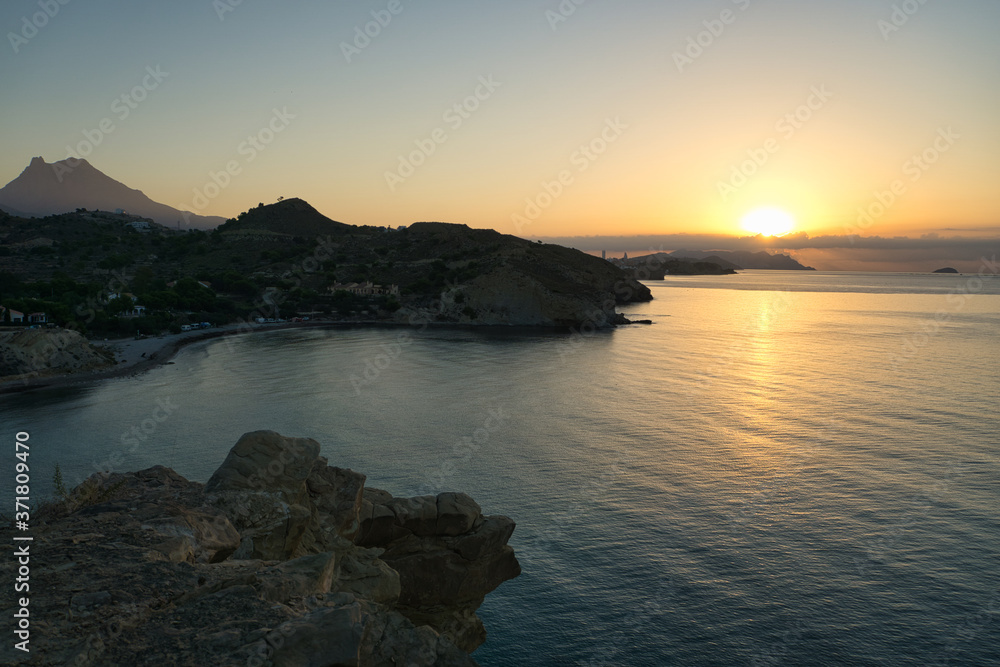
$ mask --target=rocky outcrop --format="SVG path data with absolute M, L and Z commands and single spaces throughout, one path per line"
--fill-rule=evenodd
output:
M 398 499 L 384 491 L 364 488 L 365 475 L 327 465 L 317 441 L 262 431 L 245 434 L 206 485 L 191 482 L 163 466 L 129 474 L 103 473 L 92 476 L 63 499 L 40 510 L 34 545 L 42 555 L 34 572 L 46 586 L 32 589 L 31 614 L 42 625 L 32 636 L 32 664 L 129 665 L 414 665 L 475 666 L 468 654 L 486 638 L 476 611 L 486 594 L 521 571 L 508 541 L 515 524 L 505 516 L 483 516 L 477 503 L 462 492 Z M 14 558 L 2 560 L 7 569 L 17 563 Z
M 403 289 L 402 306 L 393 316 L 397 322 L 438 322 L 481 325 L 581 327 L 610 327 L 624 321 L 615 306 L 653 299 L 650 290 L 621 269 L 598 257 L 557 245 L 538 243 L 486 229 L 471 229 L 467 225 L 421 222 L 396 233 L 385 235 L 386 257 L 392 257 L 393 268 L 382 270 L 379 280 L 385 283 L 397 284 Z
M 538 326 L 579 326 L 588 322 L 601 328 L 618 322 L 613 291 L 602 295 L 598 290 L 587 290 L 578 285 L 572 290 L 559 290 L 541 280 L 536 276 L 513 267 L 501 267 L 476 277 L 461 287 L 448 292 L 442 302 L 441 315 L 450 320 L 489 325 Z
M 66 329 L 22 329 L 0 331 L 0 380 L 10 380 L 92 370 L 113 366 L 115 362 L 113 356 L 94 347 L 78 332 Z
M 383 491 L 367 490 L 363 504 L 358 542 L 363 545 L 384 548 L 381 558 L 400 576 L 400 594 L 397 608 L 414 622 L 429 625 L 449 634 L 461 649 L 472 651 L 485 640 L 485 631 L 475 612 L 487 594 L 503 582 L 520 575 L 520 566 L 507 542 L 515 526 L 513 521 L 503 516 L 484 517 L 478 504 L 464 493 L 449 493 L 411 498 L 395 498 Z

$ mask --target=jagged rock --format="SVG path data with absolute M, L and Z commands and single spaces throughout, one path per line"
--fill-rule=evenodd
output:
M 437 496 L 436 502 L 437 506 L 437 522 L 435 534 L 455 536 L 470 532 L 478 518 L 482 515 L 480 506 L 469 495 L 462 493 L 442 493 Z
M 436 496 L 397 498 L 377 489 L 366 489 L 358 544 L 386 548 L 380 558 L 399 573 L 400 585 L 399 605 L 402 612 L 416 624 L 429 624 L 440 632 L 446 632 L 460 648 L 471 652 L 485 640 L 485 630 L 474 612 L 481 605 L 485 595 L 503 582 L 520 574 L 520 568 L 512 549 L 506 545 L 516 525 L 507 517 L 483 517 L 479 506 L 471 497 L 461 493 L 443 493 Z
M 166 543 L 174 545 L 169 547 L 170 552 L 164 552 L 172 560 L 171 553 L 177 549 L 190 551 L 190 559 L 199 562 L 221 562 L 233 554 L 240 545 L 241 536 L 225 516 L 220 511 L 206 510 L 191 510 L 180 507 L 176 512 L 165 517 L 150 521 L 144 525 L 159 534 L 171 537 Z
M 296 597 L 306 597 L 329 592 L 337 577 L 337 560 L 335 554 L 331 552 L 304 556 L 282 563 L 267 570 L 258 575 L 261 581 L 261 594 L 266 600 L 281 601 Z
M 399 613 L 387 610 L 379 605 L 344 594 L 340 594 L 323 600 L 324 606 L 304 616 L 282 624 L 252 645 L 244 647 L 240 652 L 250 656 L 268 657 L 275 667 L 330 667 L 368 665 L 436 665 L 440 667 L 475 667 L 476 663 L 445 638 L 427 626 L 417 627 Z
M 382 549 L 369 549 L 353 548 L 342 552 L 337 573 L 337 589 L 384 604 L 395 605 L 400 597 L 401 589 L 399 573 L 378 557 L 382 554 Z
M 98 473 L 75 488 L 67 500 L 38 511 L 36 544 L 45 544 L 44 588 L 32 595 L 32 617 L 46 619 L 45 631 L 32 637 L 34 665 L 248 665 L 396 665 L 468 667 L 476 664 L 467 654 L 485 640 L 485 629 L 475 612 L 488 592 L 520 570 L 507 541 L 515 524 L 505 517 L 482 517 L 480 507 L 466 494 L 450 493 L 407 499 L 364 487 L 364 475 L 328 466 L 310 440 L 286 438 L 272 432 L 255 432 L 241 438 L 207 488 L 160 466 L 135 473 Z M 273 488 L 256 484 L 259 469 L 269 470 Z M 299 462 L 286 460 L 297 447 L 302 455 Z
M 406 536 L 411 533 L 396 523 L 396 513 L 387 505 L 393 498 L 391 494 L 380 489 L 366 488 L 364 491 L 361 511 L 359 515 L 360 523 L 359 531 L 355 541 L 359 546 L 370 546 L 387 544 L 394 539 Z
M 301 504 L 307 495 L 306 480 L 319 456 L 320 444 L 313 439 L 284 437 L 273 431 L 255 431 L 243 435 L 231 450 L 223 463 L 211 477 L 205 487 L 206 492 L 237 490 L 256 490 L 280 493 L 285 501 L 291 504 Z
M 425 606 L 432 607 L 474 602 L 481 602 L 484 595 L 493 590 L 503 582 L 518 575 L 520 571 L 512 549 L 505 545 L 500 550 L 469 562 L 434 538 L 407 538 L 402 542 L 384 553 L 381 558 L 400 574 L 401 590 L 400 603 L 413 607 Z
M 288 504 L 280 492 L 234 490 L 216 492 L 207 495 L 208 501 L 226 514 L 241 536 L 241 544 L 233 556 L 243 559 L 256 558 L 266 560 L 285 560 L 304 555 L 301 543 L 313 521 L 313 513 L 308 507 L 296 504 Z
M 437 512 L 437 500 L 435 496 L 428 495 L 410 498 L 394 498 L 385 505 L 395 514 L 395 524 L 416 535 L 427 536 L 436 534 L 438 513 Z
M 321 534 L 334 534 L 352 541 L 356 539 L 360 526 L 360 518 L 366 476 L 347 469 L 329 466 L 325 458 L 319 457 L 306 481 L 308 494 L 313 499 L 317 513 L 316 520 L 319 525 Z
M 363 614 L 360 605 L 356 602 L 351 605 L 318 610 L 305 617 L 287 622 L 269 643 L 271 650 L 271 661 L 277 667 L 357 667 L 361 661 L 361 651 L 364 632 Z

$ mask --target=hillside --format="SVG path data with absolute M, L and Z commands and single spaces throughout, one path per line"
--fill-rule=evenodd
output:
M 274 236 L 289 237 L 315 237 L 323 235 L 347 233 L 353 226 L 331 220 L 317 211 L 305 201 L 296 198 L 282 200 L 267 206 L 261 205 L 243 213 L 219 226 L 216 231 L 228 236 L 234 237 L 245 235 L 265 238 Z
M 133 189 L 99 171 L 86 160 L 63 160 L 47 164 L 42 157 L 34 157 L 21 174 L 0 190 L 0 208 L 14 215 L 39 217 L 69 212 L 80 208 L 113 212 L 120 209 L 170 227 L 212 228 L 224 221 L 216 216 L 201 216 L 153 201 L 140 190 Z
M 58 325 L 71 324 L 94 334 L 156 333 L 192 322 L 221 323 L 320 314 L 346 321 L 436 322 L 480 324 L 575 326 L 589 322 L 602 327 L 621 321 L 615 306 L 651 298 L 650 290 L 610 263 L 582 252 L 458 224 L 417 223 L 403 229 L 348 225 L 328 219 L 302 200 L 292 199 L 251 209 L 211 232 L 180 232 L 135 217 L 82 210 L 44 218 L 27 219 L 0 213 L 0 255 L 5 259 L 0 276 L 0 301 L 22 312 L 46 311 Z M 134 303 L 145 307 L 139 317 L 124 316 Z M 128 301 L 112 298 L 128 292 Z

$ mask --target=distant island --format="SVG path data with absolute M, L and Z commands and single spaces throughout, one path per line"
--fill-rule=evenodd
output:
M 680 250 L 669 253 L 661 252 L 652 254 L 611 260 L 616 265 L 630 272 L 639 280 L 663 280 L 668 275 L 731 275 L 742 269 L 800 270 L 816 270 L 811 267 L 803 266 L 788 255 L 782 254 L 771 255 L 765 251 L 754 253 L 742 251 L 697 251 Z
M 956 274 L 960 272 L 957 269 L 950 267 L 945 267 L 933 271 L 933 273 Z
M 813 267 L 804 266 L 787 254 L 781 253 L 771 254 L 765 251 L 754 252 L 746 251 L 700 251 L 678 250 L 668 254 L 671 258 L 688 259 L 696 259 L 704 261 L 717 261 L 722 260 L 729 263 L 733 267 L 738 269 L 789 270 L 802 270 L 815 271 Z
M 732 275 L 737 273 L 735 266 L 721 259 L 709 257 L 704 260 L 674 259 L 662 253 L 657 254 L 610 260 L 616 265 L 631 273 L 637 280 L 664 280 L 667 275 Z

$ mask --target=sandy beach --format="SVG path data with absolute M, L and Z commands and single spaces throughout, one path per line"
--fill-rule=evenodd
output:
M 99 380 L 141 374 L 157 366 L 167 363 L 183 346 L 199 341 L 231 335 L 242 335 L 286 329 L 343 326 L 351 323 L 322 320 L 314 320 L 307 322 L 287 322 L 263 324 L 233 324 L 172 334 L 140 338 L 89 340 L 92 345 L 109 349 L 113 352 L 118 363 L 100 370 L 72 373 L 56 374 L 9 380 L 0 382 L 0 394 L 87 383 Z

